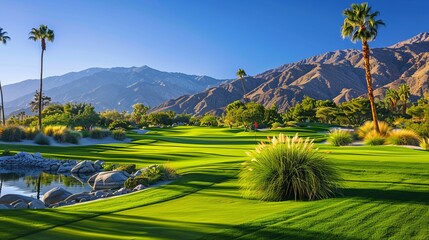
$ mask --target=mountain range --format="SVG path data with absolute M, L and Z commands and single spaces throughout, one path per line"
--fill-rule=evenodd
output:
M 91 68 L 83 71 L 70 73 L 60 76 L 44 78 L 44 95 L 51 97 L 53 102 L 63 103 L 68 102 L 85 102 L 93 104 L 98 111 L 109 109 L 116 109 L 120 111 L 127 111 L 131 110 L 132 105 L 139 102 L 154 107 L 151 111 L 159 111 L 172 110 L 178 113 L 187 113 L 201 115 L 210 112 L 220 114 L 229 103 L 243 98 L 243 92 L 240 80 L 221 80 L 206 76 L 201 76 L 164 72 L 145 66 L 126 68 Z M 324 100 L 329 99 L 339 103 L 361 96 L 366 96 L 367 90 L 361 50 L 350 49 L 330 52 L 305 59 L 301 61 L 283 65 L 277 68 L 243 79 L 248 100 L 260 103 L 267 107 L 275 104 L 279 110 L 283 111 L 300 101 L 306 96 Z M 412 98 L 421 97 L 429 88 L 429 33 L 422 33 L 412 38 L 387 47 L 371 49 L 371 70 L 376 98 L 382 98 L 386 90 L 390 88 L 396 88 L 402 83 L 407 83 L 411 89 Z M 34 98 L 34 94 L 39 85 L 39 80 L 28 80 L 4 86 L 5 102 L 6 113 L 12 113 L 24 109 L 28 110 L 29 102 Z
M 330 99 L 337 103 L 361 96 L 366 96 L 367 89 L 363 64 L 363 58 L 360 50 L 349 49 L 351 50 L 339 50 L 308 58 L 298 62 L 283 65 L 254 76 L 245 78 L 244 83 L 247 94 L 245 98 L 262 104 L 267 107 L 275 104 L 279 110 L 283 111 L 301 101 L 304 96 L 325 100 Z M 421 96 L 429 89 L 429 33 L 422 33 L 412 38 L 401 42 L 392 46 L 383 48 L 375 48 L 371 50 L 371 70 L 376 97 L 382 98 L 387 88 L 396 88 L 402 83 L 408 84 L 411 89 L 411 94 L 414 99 Z M 243 97 L 243 90 L 239 80 L 234 80 L 192 95 L 186 95 L 164 102 L 152 111 L 159 111 L 172 110 L 178 113 L 188 113 L 202 115 L 209 112 L 221 113 L 226 105 Z
M 53 102 L 59 103 L 74 102 L 82 102 L 91 103 L 99 111 L 110 109 L 116 109 L 119 111 L 131 110 L 133 104 L 138 103 L 143 103 L 148 106 L 156 106 L 164 101 L 187 94 L 193 94 L 220 84 L 224 81 L 205 76 L 188 75 L 181 73 L 172 73 L 159 71 L 146 66 L 142 67 L 120 68 L 93 68 L 78 72 L 69 73 L 61 76 L 49 77 L 44 80 L 44 95 L 51 97 Z M 5 110 L 7 114 L 25 110 L 29 114 L 29 103 L 34 97 L 35 92 L 39 87 L 39 80 L 28 80 L 4 86 L 5 104 Z

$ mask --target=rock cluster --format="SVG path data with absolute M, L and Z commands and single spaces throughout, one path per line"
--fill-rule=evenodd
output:
M 13 156 L 0 157 L 0 168 L 7 169 L 12 169 L 33 168 L 38 169 L 44 171 L 56 173 L 63 173 L 68 172 L 77 164 L 77 160 L 61 160 L 47 159 L 43 158 L 41 154 L 39 153 L 32 154 L 24 152 L 20 152 Z

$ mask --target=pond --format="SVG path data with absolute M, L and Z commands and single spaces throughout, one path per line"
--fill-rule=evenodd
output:
M 71 175 L 59 175 L 38 171 L 30 170 L 10 171 L 0 169 L 0 196 L 8 194 L 18 194 L 41 199 L 46 192 L 55 187 L 60 187 L 72 193 L 88 192 L 93 189 L 85 181 L 90 177 L 88 176 L 79 177 Z

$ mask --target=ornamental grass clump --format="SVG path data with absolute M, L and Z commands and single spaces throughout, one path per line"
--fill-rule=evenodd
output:
M 36 127 L 29 127 L 25 128 L 25 138 L 28 140 L 34 140 L 35 138 L 40 132 Z
M 420 145 L 420 147 L 424 150 L 428 151 L 429 149 L 429 138 L 422 138 L 419 145 Z
M 406 129 L 401 129 L 392 131 L 387 140 L 388 143 L 396 145 L 409 145 L 418 146 L 420 142 L 420 138 L 417 133 L 412 130 Z
M 240 185 L 244 196 L 250 198 L 254 198 L 266 201 L 280 201 L 289 199 L 302 200 L 314 200 L 328 198 L 334 196 L 335 192 L 339 185 L 339 177 L 336 171 L 314 147 L 313 140 L 300 138 L 296 134 L 293 138 L 280 134 L 278 138 L 274 137 L 270 143 L 261 142 L 254 151 L 247 153 L 251 158 L 249 161 L 245 162 L 239 176 Z
M 379 145 L 383 145 L 385 143 L 386 139 L 386 137 L 379 134 L 374 131 L 372 131 L 367 134 L 364 139 L 364 143 L 367 145 L 375 146 Z
M 358 135 L 361 139 L 365 139 L 368 134 L 373 134 L 374 130 L 375 132 L 374 126 L 374 122 L 372 121 L 367 121 L 360 127 L 359 127 L 357 131 Z M 391 128 L 386 122 L 380 121 L 378 122 L 380 131 L 379 134 L 380 136 L 384 137 L 388 136 L 391 130 Z
M 348 131 L 343 130 L 339 129 L 333 129 L 328 135 L 328 142 L 333 145 L 336 146 L 345 146 L 350 144 L 354 141 L 353 140 L 351 133 Z

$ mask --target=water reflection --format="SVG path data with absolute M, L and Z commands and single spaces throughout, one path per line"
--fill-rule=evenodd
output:
M 9 170 L 0 169 L 0 196 L 7 194 L 19 194 L 33 197 L 40 199 L 46 192 L 55 187 L 61 187 L 72 193 L 77 193 L 87 191 L 91 191 L 91 187 L 86 182 L 89 176 L 64 175 L 58 174 L 54 174 L 31 169 Z

